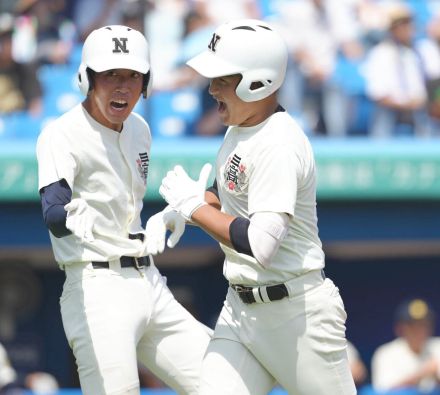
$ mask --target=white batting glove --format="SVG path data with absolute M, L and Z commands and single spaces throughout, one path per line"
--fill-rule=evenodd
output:
M 93 228 L 96 217 L 89 206 L 85 200 L 77 197 L 63 207 L 67 211 L 66 226 L 73 234 L 81 239 L 81 242 L 87 241 L 88 242 L 92 242 L 95 240 L 93 234 Z
M 175 166 L 174 170 L 168 172 L 162 181 L 159 192 L 172 208 L 183 215 L 186 220 L 190 221 L 192 213 L 201 206 L 207 204 L 204 199 L 206 186 L 212 167 L 211 163 L 206 163 L 201 170 L 198 181 L 192 180 L 180 165 Z
M 169 248 L 173 248 L 177 244 L 185 229 L 185 219 L 182 215 L 175 211 L 168 205 L 164 210 L 150 217 L 147 222 L 144 234 L 144 255 L 150 255 L 148 254 L 156 255 L 162 253 L 165 248 L 165 241 L 167 230 L 172 231 L 166 243 Z

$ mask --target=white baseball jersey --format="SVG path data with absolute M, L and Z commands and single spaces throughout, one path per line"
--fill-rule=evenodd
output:
M 146 190 L 151 141 L 151 135 L 147 123 L 139 116 L 133 113 L 124 121 L 123 130 L 119 133 L 96 122 L 80 104 L 50 124 L 42 131 L 37 143 L 37 154 L 39 166 L 39 189 L 62 179 L 66 180 L 72 191 L 72 199 L 79 198 L 86 200 L 92 210 L 96 212 L 97 216 L 94 226 L 95 241 L 79 243 L 73 235 L 57 238 L 50 234 L 55 259 L 63 265 L 75 262 L 106 261 L 117 258 L 122 255 L 137 256 L 142 255 L 142 243 L 138 240 L 130 240 L 128 235 L 143 232 L 140 216 L 143 200 Z
M 216 178 L 223 211 L 235 216 L 247 218 L 255 212 L 275 212 L 290 214 L 289 230 L 270 266 L 265 268 L 249 255 L 239 253 L 225 245 L 220 244 L 225 254 L 224 274 L 230 283 L 249 285 L 283 283 L 296 276 L 324 267 L 324 255 L 318 233 L 316 207 L 316 184 L 315 163 L 312 149 L 307 137 L 293 119 L 285 112 L 277 112 L 262 123 L 251 127 L 229 127 L 217 157 L 217 171 Z

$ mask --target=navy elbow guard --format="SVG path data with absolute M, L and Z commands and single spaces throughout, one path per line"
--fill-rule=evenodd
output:
M 59 238 L 67 236 L 71 234 L 70 230 L 66 228 L 66 223 L 67 213 L 64 209 L 64 206 L 71 201 L 72 192 L 66 181 L 63 179 L 40 189 L 40 195 L 42 206 L 43 216 L 46 226 L 55 237 Z
M 250 224 L 250 220 L 240 217 L 236 217 L 231 223 L 229 229 L 229 234 L 231 243 L 236 251 L 254 257 L 249 240 L 248 231 Z

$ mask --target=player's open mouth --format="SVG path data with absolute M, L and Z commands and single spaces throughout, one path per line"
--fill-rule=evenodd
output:
M 128 104 L 127 103 L 125 100 L 112 100 L 110 104 L 114 109 L 119 110 L 126 108 Z
M 221 113 L 225 111 L 226 109 L 226 104 L 224 102 L 220 101 L 218 101 L 218 111 Z

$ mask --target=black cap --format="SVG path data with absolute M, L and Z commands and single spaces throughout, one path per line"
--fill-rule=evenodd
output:
M 397 308 L 395 312 L 395 322 L 408 322 L 428 319 L 429 320 L 434 320 L 435 314 L 433 310 L 430 306 L 427 301 L 422 299 L 416 298 L 415 299 L 407 300 L 401 303 Z

